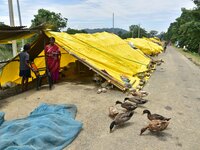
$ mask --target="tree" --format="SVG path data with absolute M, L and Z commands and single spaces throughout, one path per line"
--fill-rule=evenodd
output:
M 200 7 L 200 1 L 198 0 L 191 0 L 198 6 L 196 7 Z
M 67 20 L 67 18 L 63 18 L 61 14 L 59 13 L 52 12 L 48 10 L 43 9 L 39 9 L 37 15 L 34 15 L 34 19 L 30 21 L 32 22 L 32 23 L 31 27 L 35 27 L 40 25 L 44 23 L 48 26 L 54 31 L 60 31 L 61 29 L 66 27 L 67 25 L 68 18 Z
M 123 39 L 125 39 L 133 37 L 132 36 L 131 32 L 126 32 L 128 33 L 125 33 L 119 36 Z
M 129 31 L 125 33 L 119 32 L 117 33 L 118 37 L 119 35 L 122 39 L 133 38 L 131 37 L 136 38 L 140 37 L 138 38 L 147 37 L 149 36 L 147 32 L 144 28 L 142 28 L 138 25 L 132 25 L 130 26 L 129 27 Z
M 88 33 L 84 30 L 80 30 L 68 28 L 66 32 L 69 34 L 83 33 Z
M 195 4 L 198 6 L 191 10 L 188 10 L 184 8 L 182 9 L 182 13 L 180 17 L 178 17 L 174 23 L 171 23 L 166 34 L 167 39 L 172 41 L 173 42 L 179 41 L 178 42 L 180 47 L 186 46 L 188 50 L 200 53 L 200 10 L 199 3 L 197 3 Z
M 162 40 L 166 40 L 166 33 L 164 32 L 162 32 L 158 34 L 157 37 Z
M 122 37 L 123 34 L 122 31 L 118 31 L 117 35 L 120 37 Z
M 158 33 L 158 31 L 154 30 L 152 30 L 149 32 L 150 36 L 151 37 L 155 37 Z
M 144 37 L 148 37 L 148 34 L 146 30 L 138 25 L 131 25 L 129 28 L 129 29 L 131 33 L 132 37 L 136 38 L 137 37 L 141 38 Z

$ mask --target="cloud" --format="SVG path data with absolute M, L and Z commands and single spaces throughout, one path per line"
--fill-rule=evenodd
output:
M 76 0 L 72 2 L 66 1 L 65 0 L 57 2 L 56 0 L 45 1 L 39 0 L 34 0 L 34 2 L 26 0 L 20 0 L 21 12 L 22 20 L 23 24 L 29 26 L 31 25 L 31 21 L 34 17 L 33 15 L 37 14 L 37 9 L 43 8 L 57 13 L 61 13 L 63 17 L 69 18 L 68 27 L 81 29 L 84 28 L 91 28 L 112 27 L 112 14 L 114 11 L 115 17 L 115 27 L 118 27 L 126 29 L 133 24 L 140 24 L 148 30 L 154 29 L 160 31 L 166 30 L 170 23 L 180 16 L 182 7 L 188 8 L 192 8 L 195 6 L 191 0 L 123 0 L 125 1 L 117 0 Z M 1 18 L 5 23 L 9 24 L 8 19 L 6 19 L 6 15 L 8 18 L 8 10 L 7 1 L 3 0 L 2 6 L 0 4 L 0 9 L 4 12 Z M 16 26 L 19 18 L 16 14 L 15 17 Z M 16 3 L 13 4 L 16 9 Z M 15 8 L 15 15 L 17 11 Z

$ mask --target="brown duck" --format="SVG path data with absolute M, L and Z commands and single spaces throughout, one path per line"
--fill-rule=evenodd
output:
M 146 131 L 148 129 L 152 132 L 159 132 L 165 130 L 169 124 L 169 121 L 163 120 L 152 120 L 149 124 L 149 125 L 144 128 L 141 129 L 140 135 L 142 135 L 142 133 Z
M 126 111 L 128 112 L 117 114 L 117 115 L 114 120 L 115 121 L 111 122 L 110 127 L 110 133 L 111 133 L 113 128 L 115 125 L 119 125 L 124 123 L 128 121 L 128 119 L 129 121 L 132 116 L 133 116 L 134 112 L 132 111 Z
M 144 103 L 148 102 L 148 100 L 140 98 L 141 97 L 130 97 L 132 98 L 126 97 L 124 100 L 124 102 L 128 100 L 129 101 L 136 103 L 137 105 L 140 104 L 146 104 Z
M 137 105 L 133 105 L 132 103 L 126 102 L 116 101 L 116 105 L 119 104 L 121 104 L 121 107 L 126 109 L 128 111 L 132 111 L 136 109 L 137 107 Z
M 136 91 L 132 91 L 129 93 L 133 95 L 131 96 L 135 96 L 140 98 L 145 97 L 149 94 L 148 92 L 144 91 L 138 91 L 134 90 Z
M 113 118 L 118 114 L 119 114 L 119 110 L 114 106 L 110 106 L 109 109 L 109 115 L 112 119 Z
M 172 118 L 168 118 L 161 116 L 163 115 L 155 114 L 150 114 L 152 113 L 148 110 L 144 110 L 143 113 L 143 114 L 147 113 L 147 116 L 149 120 L 164 120 L 168 121 Z

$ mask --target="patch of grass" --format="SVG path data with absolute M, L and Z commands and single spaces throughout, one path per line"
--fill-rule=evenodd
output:
M 12 58 L 12 51 L 11 51 L 7 49 L 3 46 L 0 45 L 0 61 L 5 61 L 11 58 Z M 6 63 L 0 63 L 0 69 L 4 64 Z M 0 75 L 1 73 L 1 68 L 0 70 Z
M 12 51 L 7 50 L 3 47 L 0 47 L 0 61 L 8 60 L 8 59 L 12 58 Z
M 189 51 L 184 51 L 184 50 L 180 48 L 176 48 L 177 50 L 190 60 L 195 64 L 199 66 L 200 66 L 200 55 L 197 53 Z

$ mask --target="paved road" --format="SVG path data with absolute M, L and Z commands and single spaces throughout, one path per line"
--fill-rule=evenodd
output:
M 77 105 L 78 111 L 76 119 L 82 121 L 84 125 L 82 130 L 78 136 L 65 150 L 169 150 L 200 150 L 200 132 L 199 128 L 200 124 L 200 68 L 196 66 L 186 58 L 176 51 L 171 47 L 169 47 L 166 53 L 159 56 L 165 60 L 165 63 L 157 68 L 144 89 L 151 93 L 147 98 L 151 101 L 144 106 L 154 113 L 158 113 L 172 118 L 169 127 L 163 133 L 156 135 L 152 134 L 148 131 L 144 132 L 144 135 L 139 136 L 140 131 L 148 122 L 146 115 L 142 115 L 142 111 L 146 108 L 140 108 L 136 109 L 136 112 L 129 122 L 128 122 L 123 126 L 114 129 L 113 133 L 109 133 L 109 127 L 111 120 L 108 116 L 108 107 L 114 104 L 116 100 L 122 100 L 126 95 L 117 90 L 111 90 L 106 93 L 96 94 L 97 88 L 92 84 L 86 84 L 87 82 L 81 84 L 77 83 L 62 82 L 56 85 L 54 89 L 50 91 L 44 87 L 39 91 L 36 92 L 35 89 L 29 91 L 0 101 L 0 111 L 4 111 L 6 114 L 5 118 L 8 120 L 25 117 L 42 102 L 58 104 L 63 103 L 72 103 Z
M 142 137 L 138 135 L 141 128 L 146 125 L 147 121 L 146 116 L 141 115 L 144 108 L 136 110 L 136 113 L 127 125 L 123 128 L 119 128 L 110 135 L 104 124 L 108 125 L 105 119 L 103 119 L 100 111 L 95 113 L 99 114 L 99 118 L 96 114 L 97 122 L 102 125 L 97 125 L 95 121 L 92 123 L 91 129 L 82 132 L 77 140 L 69 146 L 69 149 L 79 149 L 112 150 L 112 149 L 119 150 L 125 150 L 129 149 L 140 150 L 169 150 L 167 149 L 176 150 L 200 150 L 200 132 L 199 128 L 200 124 L 200 68 L 196 66 L 172 47 L 168 47 L 167 52 L 158 57 L 165 59 L 165 63 L 157 67 L 157 70 L 153 74 L 148 83 L 144 89 L 152 94 L 147 97 L 151 101 L 145 106 L 154 113 L 158 113 L 172 118 L 168 129 L 159 135 L 154 135 L 146 131 Z M 99 120 L 102 120 L 102 124 Z M 114 100 L 112 100 L 113 105 Z
M 148 106 L 149 110 L 151 108 L 154 112 L 167 114 L 165 115 L 172 117 L 171 121 L 170 128 L 166 133 L 167 133 L 163 141 L 161 137 L 154 141 L 154 146 L 158 149 L 165 149 L 169 148 L 171 149 L 194 150 L 200 150 L 200 130 L 198 130 L 200 123 L 200 68 L 192 63 L 192 62 L 178 52 L 172 47 L 168 47 L 166 54 L 160 56 L 167 62 L 159 67 L 153 75 L 145 89 L 152 93 L 149 97 L 152 101 Z M 149 149 L 155 149 L 152 145 Z M 150 141 L 150 137 L 148 137 L 145 142 L 149 139 Z

